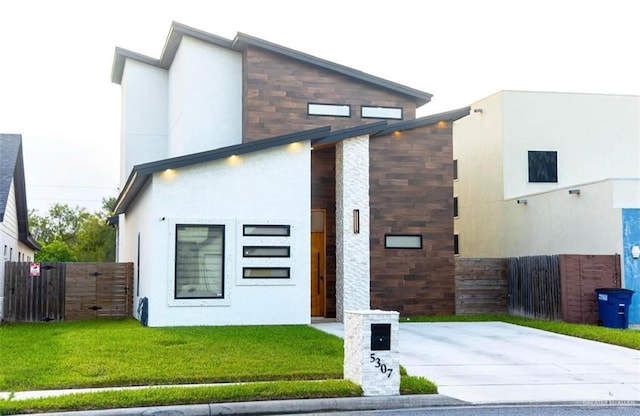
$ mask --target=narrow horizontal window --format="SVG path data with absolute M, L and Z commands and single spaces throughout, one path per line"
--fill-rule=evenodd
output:
M 364 118 L 392 119 L 397 120 L 401 120 L 403 117 L 403 109 L 399 107 L 383 107 L 365 106 L 361 106 L 361 117 Z
M 308 103 L 307 111 L 308 115 L 324 116 L 351 117 L 351 109 L 350 105 L 328 104 Z
M 275 279 L 290 278 L 290 268 L 286 267 L 262 267 L 264 268 L 256 267 L 244 267 L 243 270 L 243 277 L 248 279 L 255 278 L 259 279 L 263 278 L 270 279 Z
M 422 249 L 422 235 L 397 235 L 385 234 L 385 248 L 406 249 Z
M 243 225 L 243 236 L 290 236 L 290 225 Z
M 243 257 L 290 257 L 290 246 L 243 246 Z

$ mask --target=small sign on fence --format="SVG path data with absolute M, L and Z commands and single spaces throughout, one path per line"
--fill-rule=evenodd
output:
M 31 262 L 30 265 L 30 276 L 33 277 L 40 277 L 41 273 L 40 272 L 40 263 L 38 262 Z

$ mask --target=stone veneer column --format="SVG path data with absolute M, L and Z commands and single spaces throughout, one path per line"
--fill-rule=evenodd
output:
M 370 244 L 369 211 L 369 137 L 365 135 L 343 140 L 336 145 L 336 317 L 339 322 L 344 322 L 344 310 L 365 310 L 370 308 Z M 359 210 L 359 233 L 354 233 L 354 213 L 355 209 Z
M 362 386 L 364 396 L 400 395 L 399 348 L 399 313 L 394 311 L 383 311 L 377 310 L 355 311 L 347 310 L 345 314 L 344 327 L 344 378 Z

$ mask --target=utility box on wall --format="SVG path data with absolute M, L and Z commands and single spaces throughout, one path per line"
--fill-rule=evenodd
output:
M 344 326 L 344 377 L 362 386 L 364 396 L 399 395 L 400 383 L 399 360 L 399 313 L 391 311 L 369 310 L 362 311 L 345 311 Z

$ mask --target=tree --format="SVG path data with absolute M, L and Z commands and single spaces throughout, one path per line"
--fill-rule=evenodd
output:
M 112 214 L 116 201 L 114 197 L 102 199 L 102 210 L 94 213 L 87 212 L 84 208 L 76 207 L 71 207 L 65 204 L 54 204 L 43 217 L 36 211 L 31 211 L 29 215 L 29 222 L 32 234 L 43 249 L 35 255 L 36 261 L 62 261 L 110 262 L 115 260 L 115 229 L 107 225 L 107 219 Z

